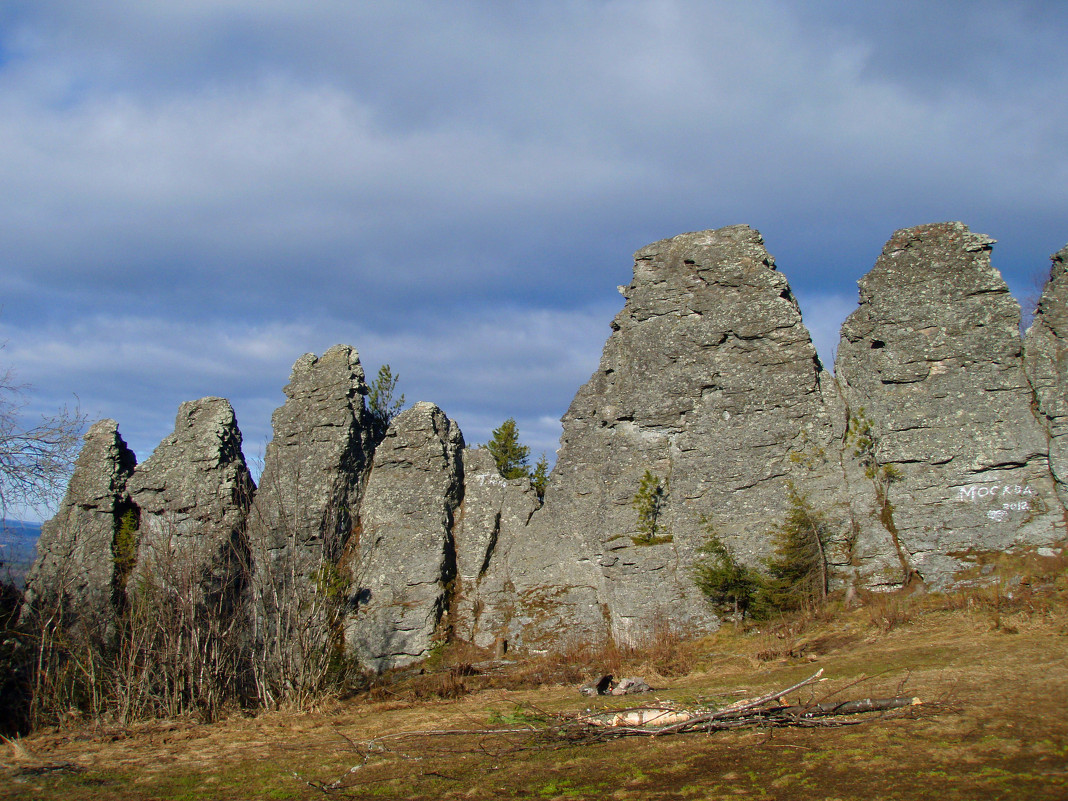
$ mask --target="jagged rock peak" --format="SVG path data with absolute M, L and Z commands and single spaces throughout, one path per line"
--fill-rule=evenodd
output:
M 1051 256 L 1050 276 L 1034 313 L 1034 318 L 1025 338 L 1025 352 L 1027 369 L 1035 391 L 1040 417 L 1044 421 L 1050 436 L 1050 461 L 1062 502 L 1068 504 L 1068 245 Z
M 221 505 L 228 506 L 239 501 L 247 505 L 252 500 L 247 470 L 241 448 L 242 438 L 233 409 L 228 400 L 218 397 L 207 397 L 182 403 L 177 413 L 174 431 L 162 440 L 150 457 L 137 468 L 130 484 L 131 493 L 142 510 L 161 513 L 165 511 L 183 513 L 208 520 Z M 245 498 L 238 499 L 231 495 L 245 492 Z M 218 494 L 223 488 L 232 492 L 222 495 Z
M 177 571 L 193 571 L 202 576 L 201 591 L 219 602 L 232 603 L 234 599 L 219 594 L 231 592 L 248 559 L 244 538 L 244 526 L 255 488 L 241 451 L 241 435 L 231 404 L 223 398 L 207 397 L 180 405 L 173 433 L 164 438 L 148 460 L 137 467 L 127 486 L 132 501 L 140 511 L 136 565 L 132 578 L 150 573 L 157 576 L 172 575 Z
M 786 512 L 788 481 L 835 496 L 834 479 L 790 458 L 791 452 L 809 450 L 832 459 L 837 429 L 821 388 L 831 379 L 822 369 L 786 279 L 778 270 L 758 231 L 743 225 L 685 234 L 651 244 L 635 252 L 633 280 L 622 292 L 628 301 L 615 319 L 597 371 L 578 393 L 563 420 L 562 445 L 543 508 L 531 521 L 539 547 L 514 558 L 521 604 L 550 631 L 564 621 L 555 614 L 544 614 L 548 570 L 557 575 L 556 608 L 592 633 L 607 620 L 618 641 L 641 639 L 662 612 L 691 625 L 710 625 L 709 609 L 694 587 L 689 568 L 709 534 L 703 519 L 712 519 L 743 558 L 755 561 L 769 551 L 768 522 Z M 665 491 L 659 513 L 664 535 L 643 542 L 633 501 L 647 470 L 660 480 Z
M 992 240 L 955 222 L 920 226 L 895 232 L 871 271 L 860 282 L 860 306 L 844 323 L 835 373 L 856 423 L 869 423 L 873 446 L 867 456 L 885 488 L 871 487 L 880 496 L 887 527 L 896 539 L 905 571 L 917 574 L 934 587 L 949 586 L 968 565 L 959 555 L 968 551 L 999 551 L 1021 544 L 1044 545 L 1063 536 L 1063 515 L 1049 476 L 1047 435 L 1033 415 L 1031 387 L 1024 373 L 1019 332 L 1019 307 L 989 257 Z
M 271 416 L 274 434 L 266 452 L 260 490 L 253 512 L 253 534 L 264 548 L 282 548 L 287 538 L 293 538 L 295 544 L 319 541 L 317 552 L 307 555 L 314 560 L 324 555 L 336 561 L 360 504 L 361 493 L 373 446 L 364 398 L 367 388 L 357 350 L 346 345 L 336 345 L 319 357 L 309 353 L 296 360 L 289 382 L 284 389 L 288 401 Z
M 346 623 L 346 637 L 362 666 L 380 671 L 425 657 L 432 647 L 436 630 L 449 605 L 449 586 L 457 570 L 453 534 L 454 514 L 462 499 L 463 483 L 461 454 L 464 444 L 461 429 L 433 404 L 421 401 L 399 415 L 391 424 L 375 453 L 362 504 L 358 562 L 353 577 L 353 612 Z
M 56 515 L 42 526 L 37 558 L 27 578 L 26 609 L 42 610 L 63 595 L 67 597 L 69 610 L 92 625 L 104 624 L 101 632 L 111 624 L 114 571 L 113 542 L 120 518 L 128 503 L 126 484 L 136 465 L 136 458 L 119 433 L 117 423 L 109 418 L 93 424 L 87 432 L 64 498 Z
M 312 353 L 303 354 L 294 364 L 291 372 L 290 384 L 284 389 L 288 397 L 296 397 L 303 391 L 315 391 L 326 383 L 344 386 L 346 395 L 366 394 L 365 375 L 356 349 L 344 344 L 339 344 L 330 348 L 319 357 Z

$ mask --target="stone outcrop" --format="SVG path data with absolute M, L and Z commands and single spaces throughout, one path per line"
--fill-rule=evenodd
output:
M 541 503 L 527 479 L 505 479 L 500 473 L 492 455 L 487 448 L 476 448 L 463 451 L 464 498 L 456 519 L 454 534 L 457 571 L 450 614 L 452 629 L 458 637 L 484 648 L 495 647 L 499 652 L 518 637 L 515 625 L 515 591 L 511 566 L 513 552 L 526 537 L 526 526 Z
M 459 427 L 434 404 L 421 402 L 397 416 L 376 449 L 361 508 L 358 558 L 353 571 L 351 614 L 346 622 L 346 641 L 362 666 L 378 670 L 409 663 L 428 655 L 448 603 L 456 568 L 453 534 L 454 514 L 463 497 L 461 452 L 465 444 Z
M 164 439 L 148 459 L 136 468 L 127 485 L 131 500 L 140 512 L 136 566 L 130 580 L 150 579 L 167 584 L 191 582 L 199 588 L 200 601 L 230 609 L 249 563 L 244 538 L 245 521 L 255 488 L 241 450 L 241 435 L 230 403 L 223 398 L 209 397 L 180 404 L 173 433 Z
M 358 519 L 363 490 L 372 455 L 371 424 L 364 400 L 368 390 L 357 351 L 339 344 L 318 357 L 307 353 L 295 362 L 285 393 L 287 400 L 272 416 L 274 435 L 267 447 L 263 472 L 249 519 L 248 536 L 253 565 L 251 601 L 258 646 L 271 662 L 285 665 L 307 650 L 318 650 L 329 633 L 319 591 L 331 582 Z M 291 643 L 301 645 L 284 659 Z
M 912 582 L 941 590 L 975 577 L 975 557 L 984 552 L 1064 547 L 1068 486 L 1068 247 L 1053 256 L 1053 271 L 1024 344 L 1019 334 L 1019 309 L 989 258 L 992 240 L 954 222 L 898 230 L 860 285 L 860 304 L 843 326 L 834 377 L 821 365 L 788 284 L 756 231 L 744 225 L 686 234 L 641 248 L 597 370 L 577 394 L 563 419 L 561 446 L 543 503 L 525 479 L 504 480 L 486 449 L 465 449 L 460 428 L 432 403 L 419 403 L 396 418 L 376 447 L 360 359 L 347 345 L 298 359 L 278 410 L 256 501 L 231 407 L 216 397 L 182 405 L 174 433 L 137 469 L 110 420 L 92 428 L 61 513 L 45 527 L 28 599 L 61 586 L 82 608 L 107 610 L 120 580 L 111 555 L 125 510 L 141 514 L 135 576 L 156 575 L 161 554 L 192 567 L 205 594 L 224 592 L 230 614 L 243 588 L 257 687 L 268 696 L 316 686 L 341 646 L 365 669 L 381 670 L 423 659 L 449 635 L 483 647 L 545 649 L 573 641 L 641 642 L 660 625 L 701 633 L 719 622 L 694 585 L 692 569 L 701 547 L 713 532 L 744 562 L 759 568 L 773 550 L 773 532 L 804 500 L 826 534 L 832 588 L 886 590 Z M 636 502 L 649 486 L 658 487 L 653 507 Z
M 844 323 L 835 373 L 855 423 L 870 430 L 869 467 L 875 491 L 885 492 L 884 523 L 894 536 L 907 567 L 933 587 L 948 587 L 966 566 L 969 551 L 1001 551 L 1020 544 L 1043 545 L 1064 538 L 1064 512 L 1054 489 L 1048 462 L 1048 437 L 1032 411 L 1033 392 L 1023 368 L 1019 307 L 990 261 L 991 238 L 971 232 L 961 222 L 919 226 L 894 233 L 874 267 L 860 282 L 860 306 Z
M 1050 438 L 1050 461 L 1062 504 L 1068 504 L 1068 246 L 1052 255 L 1050 276 L 1034 314 L 1034 318 L 1025 338 L 1025 359 L 1028 373 L 1034 388 L 1040 417 L 1047 427 Z
M 805 493 L 820 493 L 837 502 L 836 443 L 843 435 L 832 379 L 822 368 L 785 277 L 778 272 L 758 233 L 745 225 L 682 235 L 647 246 L 635 254 L 634 279 L 623 291 L 627 304 L 615 319 L 597 371 L 577 395 L 563 419 L 562 445 L 542 509 L 531 524 L 534 552 L 550 555 L 516 585 L 525 616 L 536 621 L 542 608 L 546 635 L 557 625 L 556 612 L 564 608 L 571 627 L 578 621 L 591 632 L 608 624 L 615 637 L 625 641 L 642 637 L 661 619 L 693 629 L 714 625 L 708 609 L 698 596 L 689 571 L 712 526 L 746 561 L 755 561 L 769 552 L 768 528 L 786 512 L 790 481 Z M 643 542 L 633 501 L 646 470 L 660 479 L 667 495 L 659 515 L 664 534 L 656 542 Z
M 87 433 L 64 498 L 56 516 L 42 526 L 37 558 L 27 580 L 23 615 L 28 616 L 33 609 L 50 615 L 61 600 L 67 617 L 84 620 L 88 628 L 96 628 L 95 633 L 104 634 L 114 616 L 115 568 L 114 540 L 123 515 L 130 507 L 125 486 L 136 465 L 136 457 L 123 440 L 114 420 L 106 419 L 94 424 Z

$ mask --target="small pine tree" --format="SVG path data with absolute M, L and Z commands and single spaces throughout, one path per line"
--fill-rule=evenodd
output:
M 114 581 L 117 589 L 121 590 L 125 588 L 128 578 L 136 563 L 138 542 L 139 516 L 135 509 L 129 509 L 122 515 L 113 540 Z
M 732 612 L 738 618 L 752 617 L 759 619 L 765 617 L 768 611 L 765 593 L 765 579 L 759 572 L 740 563 L 725 542 L 719 538 L 710 524 L 706 521 L 705 526 L 709 536 L 707 541 L 699 550 L 700 556 L 693 566 L 694 580 L 698 588 L 718 610 Z
M 826 600 L 828 589 L 828 573 L 825 546 L 829 533 L 829 526 L 807 500 L 793 485 L 788 485 L 788 496 L 790 507 L 785 520 L 770 531 L 775 547 L 775 554 L 766 561 L 768 575 L 766 586 L 768 602 L 774 608 L 785 611 L 802 608 L 808 604 L 819 604 Z
M 385 364 L 380 367 L 376 378 L 368 387 L 368 408 L 372 423 L 372 432 L 376 442 L 380 442 L 393 418 L 403 409 L 405 399 L 403 392 L 398 399 L 394 400 L 394 394 L 400 376 L 394 376 L 389 365 Z
M 531 483 L 536 492 L 539 499 L 544 500 L 545 493 L 548 481 L 548 462 L 544 452 L 535 466 L 534 470 L 531 474 Z
M 665 530 L 659 519 L 668 491 L 667 484 L 650 471 L 646 470 L 640 482 L 638 490 L 631 500 L 631 506 L 638 511 L 637 528 L 640 534 L 632 539 L 636 545 L 651 545 L 670 541 L 671 537 Z
M 507 479 L 523 478 L 531 475 L 528 462 L 530 449 L 519 442 L 518 428 L 514 418 L 509 418 L 498 428 L 493 431 L 491 440 L 486 446 L 494 457 L 498 470 Z

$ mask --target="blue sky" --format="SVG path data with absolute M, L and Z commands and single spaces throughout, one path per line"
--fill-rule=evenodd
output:
M 1068 6 L 1062 2 L 668 2 L 371 2 L 271 0 L 6 0 L 0 7 L 0 333 L 2 362 L 32 387 L 28 415 L 77 401 L 90 418 L 113 417 L 141 460 L 170 432 L 179 402 L 207 395 L 225 395 L 235 407 L 250 459 L 261 455 L 293 361 L 341 342 L 357 346 L 369 374 L 390 363 L 409 401 L 432 400 L 458 421 L 469 443 L 482 442 L 503 419 L 514 416 L 535 454 L 556 448 L 561 414 L 595 367 L 638 247 L 678 233 L 745 222 L 759 229 L 797 294 L 824 361 L 830 361 L 840 323 L 856 304 L 856 285 L 895 228 L 956 218 L 998 240 L 992 259 L 1020 298 L 1068 238 Z

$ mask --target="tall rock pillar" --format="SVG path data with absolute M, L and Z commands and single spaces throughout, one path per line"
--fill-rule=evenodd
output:
M 778 271 L 757 230 L 742 225 L 676 236 L 636 251 L 632 283 L 620 289 L 627 302 L 615 319 L 597 371 L 579 391 L 563 419 L 562 445 L 542 510 L 534 515 L 526 542 L 512 550 L 511 565 L 518 601 L 517 617 L 525 622 L 529 640 L 559 638 L 561 620 L 568 620 L 567 630 L 589 638 L 606 629 L 622 641 L 642 639 L 661 619 L 693 631 L 714 625 L 714 617 L 693 583 L 691 567 L 711 528 L 744 560 L 753 564 L 771 551 L 769 530 L 788 510 L 790 484 L 824 505 L 839 521 L 847 516 L 837 445 L 845 426 L 834 384 L 821 365 L 785 277 Z M 661 536 L 643 539 L 633 501 L 647 471 L 660 481 L 665 493 L 657 517 Z
M 241 450 L 242 439 L 231 404 L 223 398 L 208 397 L 180 405 L 174 431 L 157 446 L 150 458 L 137 467 L 127 485 L 132 502 L 140 512 L 136 565 L 129 581 L 152 581 L 156 586 L 178 588 L 196 603 L 208 605 L 216 616 L 233 615 L 247 571 L 249 558 L 245 542 L 245 522 L 255 488 Z
M 356 526 L 372 452 L 371 423 L 363 400 L 368 391 L 357 351 L 346 345 L 336 345 L 319 357 L 305 353 L 294 365 L 285 392 L 287 400 L 272 416 L 274 435 L 267 448 L 259 489 L 251 511 L 248 536 L 253 563 L 251 602 L 255 629 L 255 664 L 262 693 L 271 696 L 316 683 L 330 661 L 330 639 L 340 634 L 340 608 L 344 602 L 341 578 L 346 569 L 340 564 Z
M 1032 388 L 1024 372 L 1018 306 L 990 261 L 991 239 L 955 222 L 919 226 L 895 232 L 872 269 L 860 282 L 860 307 L 844 322 L 835 371 L 851 413 L 854 456 L 865 461 L 875 494 L 881 494 L 878 515 L 895 540 L 905 569 L 935 588 L 948 587 L 969 564 L 968 551 L 1003 551 L 1020 544 L 1042 545 L 1064 537 L 1064 513 L 1049 470 L 1047 433 L 1034 415 Z
M 457 565 L 453 532 L 454 516 L 463 496 L 462 450 L 465 444 L 458 425 L 433 404 L 421 401 L 396 417 L 375 452 L 362 506 L 358 562 L 353 566 L 352 611 L 346 622 L 346 638 L 361 666 L 380 671 L 428 656 L 439 624 L 447 610 Z
M 64 498 L 56 515 L 42 526 L 37 558 L 27 577 L 23 616 L 34 612 L 50 614 L 61 604 L 68 619 L 85 621 L 88 628 L 104 634 L 111 626 L 116 611 L 113 602 L 117 587 L 115 541 L 123 513 L 130 508 L 126 485 L 136 465 L 136 458 L 119 433 L 115 420 L 105 419 L 94 424 L 87 433 Z

